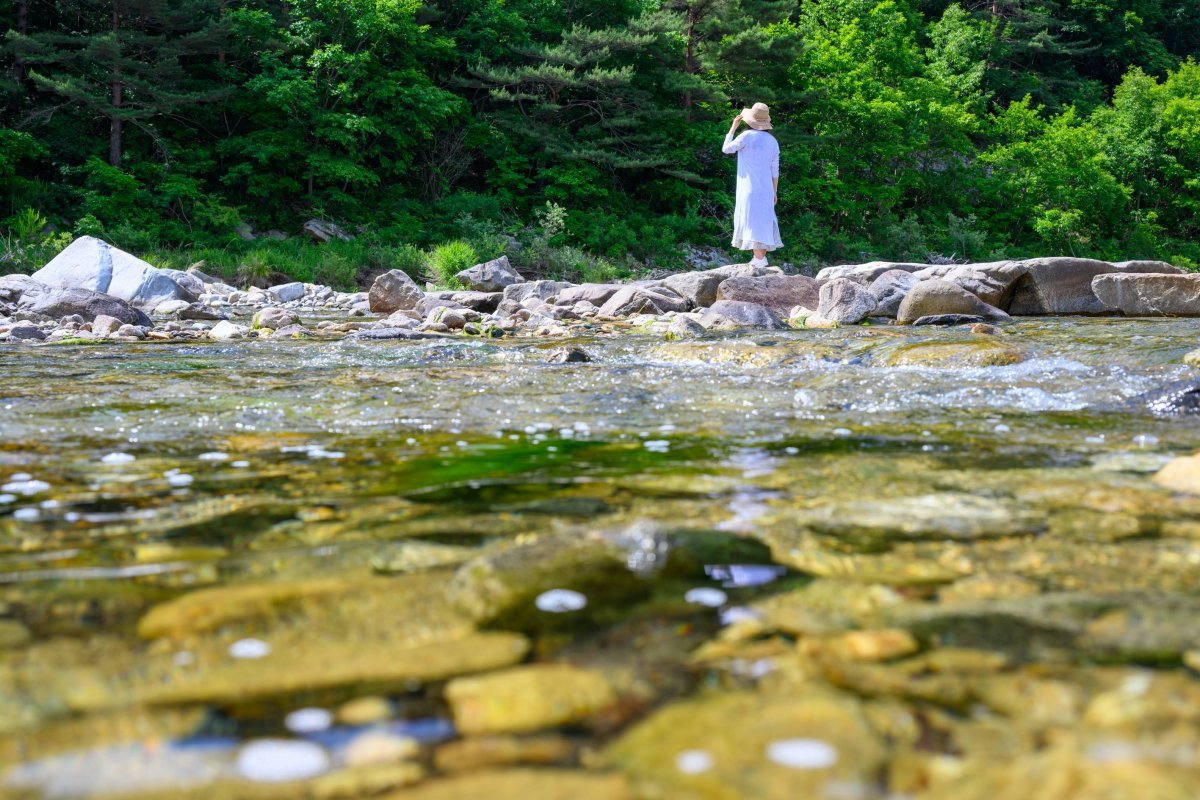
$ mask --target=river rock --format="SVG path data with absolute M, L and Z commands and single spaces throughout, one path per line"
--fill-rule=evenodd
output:
M 855 324 L 863 320 L 875 310 L 875 301 L 873 295 L 859 283 L 847 278 L 837 278 L 821 286 L 819 292 L 819 304 L 816 310 L 816 316 L 842 324 Z
M 543 300 L 549 300 L 564 290 L 572 288 L 577 284 L 563 281 L 543 280 L 528 281 L 507 286 L 503 288 L 503 301 L 511 300 L 518 304 L 527 299 L 533 297 Z
M 382 327 L 384 328 L 364 329 L 353 332 L 347 338 L 352 340 L 373 341 L 402 340 L 416 340 L 441 338 L 438 334 L 398 327 Z
M 1002 309 L 1007 308 L 1012 298 L 1017 282 L 1029 271 L 1024 263 L 1017 261 L 1002 261 L 998 262 L 959 265 L 941 265 L 928 267 L 913 274 L 920 280 L 941 279 L 953 283 L 970 292 L 989 305 Z
M 885 272 L 896 270 L 905 272 L 914 273 L 928 268 L 930 264 L 901 262 L 874 261 L 863 264 L 834 266 L 823 268 L 818 274 L 816 279 L 821 282 L 826 282 L 839 278 L 846 278 L 867 287 Z
M 479 772 L 433 781 L 408 789 L 396 796 L 396 800 L 522 800 L 632 800 L 625 778 L 619 775 L 562 769 L 547 769 L 516 768 L 504 770 Z
M 948 326 L 971 325 L 980 324 L 984 322 L 984 318 L 980 316 L 960 314 L 942 314 L 919 317 L 912 324 L 915 326 Z
M 707 328 L 719 326 L 723 323 L 734 326 L 777 329 L 785 327 L 781 316 L 771 309 L 757 304 L 730 300 L 718 300 L 702 313 L 699 322 Z
M 712 693 L 666 706 L 619 738 L 603 756 L 628 775 L 639 797 L 778 800 L 831 797 L 828 787 L 837 787 L 838 797 L 872 797 L 885 753 L 858 700 L 848 695 L 811 686 L 784 693 Z
M 1169 462 L 1155 474 L 1153 480 L 1158 484 L 1172 490 L 1194 494 L 1200 494 L 1200 455 L 1178 457 Z
M 1162 387 L 1142 393 L 1127 401 L 1126 406 L 1135 410 L 1161 416 L 1180 416 L 1200 413 L 1200 381 L 1187 379 L 1169 383 Z
M 669 340 L 673 340 L 693 338 L 703 335 L 706 331 L 705 327 L 697 321 L 688 316 L 677 316 L 670 324 L 664 334 L 665 338 Z
M 41 314 L 55 319 L 76 314 L 88 320 L 93 320 L 100 315 L 108 315 L 126 323 L 152 325 L 153 323 L 147 315 L 117 297 L 83 289 L 67 288 L 42 288 L 35 293 L 31 290 L 22 296 L 20 307 L 27 312 L 34 314 Z
M 603 306 L 609 299 L 624 287 L 618 284 L 606 284 L 587 283 L 570 287 L 559 292 L 554 299 L 555 304 L 562 306 L 573 306 L 580 302 L 587 302 L 597 307 Z
M 245 326 L 240 325 L 224 320 L 217 323 L 208 333 L 209 338 L 215 341 L 230 341 L 244 339 L 248 334 L 250 329 Z
M 758 304 L 773 310 L 781 315 L 787 314 L 790 309 L 796 306 L 812 307 L 816 305 L 821 287 L 814 279 L 801 276 L 766 275 L 762 276 L 732 277 L 720 282 L 716 294 L 716 300 L 738 301 Z
M 117 318 L 106 315 L 98 315 L 92 322 L 92 332 L 95 336 L 102 337 L 109 337 L 119 329 L 123 323 Z
M 448 742 L 438 747 L 434 754 L 434 765 L 440 773 L 474 772 L 483 769 L 520 764 L 535 764 L 546 765 L 570 762 L 576 749 L 569 739 L 559 734 L 543 734 L 535 736 L 492 735 L 466 738 Z
M 298 324 L 299 320 L 296 316 L 286 309 L 278 307 L 266 307 L 257 312 L 254 316 L 252 322 L 252 328 L 276 330 Z
M 873 313 L 880 316 L 896 317 L 900 304 L 911 289 L 921 281 L 913 273 L 902 270 L 889 270 L 882 273 L 869 285 L 868 290 L 874 299 L 876 306 Z
M 266 289 L 268 296 L 273 297 L 277 302 L 286 303 L 298 301 L 305 296 L 305 285 L 300 282 L 291 282 L 274 286 Z
M 408 275 L 400 270 L 391 270 L 376 278 L 368 293 L 369 307 L 372 312 L 389 314 L 401 310 L 415 309 L 420 306 L 424 298 L 424 293 Z
M 1059 257 L 1033 259 L 1021 262 L 1027 272 L 1015 285 L 1008 311 L 1014 315 L 1077 314 L 1095 315 L 1112 313 L 1116 310 L 1102 302 L 1092 290 L 1092 282 L 1099 275 L 1113 273 L 1182 273 L 1179 269 L 1163 262 L 1137 261 L 1111 263 L 1090 259 Z
M 354 238 L 338 225 L 330 221 L 317 219 L 309 219 L 302 227 L 302 232 L 317 242 L 322 243 L 327 243 L 335 239 L 346 241 L 350 241 Z M 269 230 L 266 236 L 270 237 L 271 232 Z
M 496 259 L 475 265 L 456 274 L 455 278 L 472 290 L 486 293 L 501 292 L 506 286 L 525 282 L 524 278 L 511 267 L 507 256 L 501 256 Z
M 41 289 L 42 284 L 29 276 L 17 274 L 0 276 L 0 302 L 16 303 L 26 291 Z
M 188 308 L 193 304 L 183 300 L 170 300 L 156 306 L 153 311 L 154 315 L 167 316 L 171 316 L 176 315 Z
M 617 317 L 625 317 L 640 313 L 647 313 L 657 315 L 671 311 L 682 312 L 688 310 L 688 302 L 671 290 L 646 287 L 627 286 L 618 290 L 600 308 L 598 313 L 602 316 Z
M 563 664 L 535 664 L 516 667 L 483 675 L 454 679 L 446 686 L 444 694 L 453 714 L 456 729 L 462 734 L 524 733 L 540 731 L 565 725 L 582 723 L 612 706 L 617 700 L 617 692 L 602 672 Z
M 1013 345 L 998 341 L 984 340 L 974 341 L 946 342 L 930 341 L 902 344 L 884 348 L 873 357 L 874 362 L 883 366 L 898 367 L 960 368 L 1005 366 L 1022 362 L 1028 357 L 1025 351 Z
M 973 294 L 953 283 L 938 279 L 930 279 L 922 282 L 913 288 L 905 298 L 897 312 L 897 321 L 903 324 L 910 324 L 920 317 L 948 314 L 961 314 L 978 316 L 990 319 L 1008 319 L 1008 314 L 985 303 Z
M 12 340 L 40 341 L 45 340 L 47 336 L 36 324 L 26 321 L 20 321 L 11 326 L 5 336 Z
M 138 308 L 152 309 L 162 302 L 175 299 L 194 301 L 197 296 L 181 286 L 160 270 L 148 263 L 93 237 L 85 236 L 78 238 L 31 278 L 48 287 L 84 290 L 106 294 L 121 299 Z
M 1126 316 L 1136 317 L 1147 316 L 1200 316 L 1200 275 L 1190 274 L 1164 274 L 1145 273 L 1141 274 L 1105 274 L 1095 277 L 1091 284 L 1092 291 L 1105 306 L 1119 311 Z
M 502 292 L 458 291 L 427 292 L 426 297 L 442 301 L 447 301 L 457 306 L 477 311 L 481 313 L 490 313 L 496 310 L 503 297 Z
M 782 269 L 773 266 L 757 267 L 746 264 L 723 266 L 709 270 L 679 273 L 668 276 L 662 280 L 662 285 L 670 289 L 686 299 L 695 307 L 708 307 L 718 299 L 717 290 L 721 283 L 732 278 L 771 276 L 779 277 L 783 275 Z
M 206 292 L 205 281 L 199 276 L 189 272 L 173 269 L 165 268 L 160 270 L 164 274 L 168 276 L 184 289 L 194 295 L 193 300 Z

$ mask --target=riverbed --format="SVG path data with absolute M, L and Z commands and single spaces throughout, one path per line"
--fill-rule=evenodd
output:
M 1200 793 L 1200 497 L 1168 491 L 1152 478 L 1171 458 L 1200 450 L 1200 419 L 1147 415 L 1132 399 L 1195 372 L 1181 358 L 1197 344 L 1200 320 L 1027 317 L 990 333 L 888 326 L 717 334 L 690 341 L 603 331 L 569 340 L 293 341 L 2 346 L 0 363 L 0 791 L 15 797 L 468 797 L 482 785 L 492 798 L 1026 798 L 1055 780 L 1046 797 L 1193 797 Z M 580 348 L 591 361 L 555 364 L 562 348 Z M 1013 358 L 969 359 L 999 347 Z

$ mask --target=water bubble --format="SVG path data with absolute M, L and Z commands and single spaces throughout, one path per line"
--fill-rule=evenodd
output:
M 13 476 L 11 482 L 5 484 L 0 487 L 0 491 L 26 496 L 36 494 L 47 491 L 51 488 L 50 484 L 44 481 L 34 480 L 28 474 L 21 473 Z
M 732 564 L 706 564 L 704 569 L 706 574 L 713 579 L 721 581 L 724 587 L 748 587 L 765 585 L 774 581 L 786 574 L 786 567 L 774 565 Z
M 199 461 L 210 462 L 222 462 L 228 460 L 229 456 L 225 453 L 216 451 L 198 454 L 197 458 Z
M 720 620 L 723 625 L 729 625 L 739 622 L 749 620 L 756 620 L 761 618 L 761 614 L 753 609 L 743 606 L 734 606 L 722 610 L 720 616 Z
M 999 424 L 994 426 L 993 431 L 997 433 L 1007 433 L 1011 431 L 1011 428 L 1007 425 L 1003 424 Z
M 237 769 L 242 776 L 250 781 L 272 783 L 308 779 L 324 773 L 330 768 L 330 758 L 323 748 L 311 742 L 280 739 L 260 739 L 246 744 L 237 755 Z
M 836 763 L 838 756 L 836 749 L 827 743 L 817 739 L 797 738 L 776 741 L 769 744 L 766 751 L 767 758 L 774 763 L 793 769 L 821 769 L 829 767 Z
M 1101 444 L 1105 442 L 1105 436 L 1103 434 L 1095 436 L 1090 436 L 1086 437 L 1085 442 L 1093 444 Z
M 100 459 L 101 463 L 112 465 L 119 465 L 131 463 L 135 461 L 136 457 L 131 454 L 118 452 L 114 452 L 106 455 Z
M 714 758 L 709 752 L 702 750 L 688 750 L 679 753 L 676 759 L 676 767 L 680 772 L 690 775 L 699 774 L 711 770 L 714 764 Z
M 167 475 L 167 482 L 170 486 L 177 487 L 183 487 L 190 486 L 194 481 L 193 476 L 185 473 L 179 473 L 175 474 Z
M 1133 444 L 1140 448 L 1147 448 L 1156 446 L 1159 442 L 1158 437 L 1150 434 L 1140 434 L 1133 437 Z
M 852 435 L 852 430 L 845 428 L 835 428 L 832 432 L 833 436 L 843 437 L 847 437 Z
M 253 638 L 248 638 L 239 640 L 230 645 L 228 652 L 231 657 L 241 659 L 255 659 L 262 658 L 270 654 L 271 648 L 267 642 Z
M 551 613 L 562 613 L 580 610 L 587 606 L 587 598 L 582 594 L 573 590 L 559 589 L 554 589 L 542 593 L 535 599 L 535 605 L 539 610 Z
M 19 482 L 28 481 L 32 479 L 32 475 L 29 473 L 22 472 L 20 473 L 15 473 L 9 477 L 11 481 Z
M 327 709 L 314 707 L 297 709 L 286 715 L 284 722 L 285 727 L 291 732 L 299 734 L 324 731 L 332 726 L 334 717 L 333 713 Z
M 664 453 L 669 451 L 670 445 L 670 440 L 648 440 L 643 443 L 644 448 L 652 452 L 657 452 Z
M 12 515 L 13 519 L 21 521 L 33 521 L 39 519 L 40 513 L 37 508 L 28 507 L 30 508 L 21 508 L 14 511 Z
M 797 447 L 789 446 L 784 449 L 784 452 L 789 455 L 796 455 L 800 452 Z
M 718 607 L 725 604 L 727 600 L 726 593 L 718 589 L 706 587 L 692 589 L 686 592 L 684 597 L 687 602 L 694 604 L 712 608 Z
M 8 504 L 13 502 L 17 499 L 16 495 L 12 494 L 4 493 L 6 494 L 0 494 L 0 504 Z
M 250 461 L 240 460 L 232 462 L 230 466 L 234 468 L 240 469 L 244 469 L 250 467 Z

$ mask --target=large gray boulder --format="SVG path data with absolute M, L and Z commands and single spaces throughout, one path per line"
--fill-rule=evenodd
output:
M 197 295 L 181 286 L 167 274 L 144 261 L 93 237 L 85 236 L 78 238 L 31 278 L 48 287 L 79 289 L 105 294 L 121 299 L 138 308 L 152 309 L 164 301 L 178 299 L 196 301 Z
M 502 292 L 458 291 L 441 291 L 437 292 L 427 293 L 427 297 L 431 297 L 443 300 L 447 300 L 460 306 L 484 313 L 490 313 L 496 310 L 503 297 Z
M 1093 292 L 1106 307 L 1116 310 L 1127 316 L 1174 316 L 1193 317 L 1200 316 L 1200 274 L 1111 273 L 1094 277 L 1091 286 Z
M 482 292 L 501 292 L 506 286 L 526 282 L 511 266 L 506 255 L 496 259 L 475 265 L 456 274 L 457 279 L 472 290 Z
M 376 278 L 368 293 L 369 308 L 372 312 L 389 314 L 399 310 L 410 310 L 418 307 L 424 299 L 424 293 L 410 277 L 401 270 L 393 269 Z
M 689 301 L 695 307 L 708 307 L 718 299 L 717 290 L 721 283 L 728 279 L 767 276 L 780 276 L 784 274 L 780 268 L 774 266 L 758 267 L 747 264 L 733 264 L 706 270 L 672 274 L 660 282 Z
M 1092 290 L 1092 279 L 1103 274 L 1130 274 L 1153 273 L 1182 274 L 1181 270 L 1165 262 L 1149 261 L 1133 261 L 1112 263 L 1090 259 L 1062 257 L 1052 257 L 1028 260 L 1020 263 L 1026 268 L 1026 274 L 1016 283 L 1008 310 L 1013 315 L 1079 314 L 1088 315 L 1112 314 L 1116 311 L 1115 307 L 1109 306 L 1100 300 Z
M 619 284 L 608 284 L 586 283 L 565 289 L 559 292 L 554 299 L 555 305 L 566 306 L 572 306 L 579 302 L 588 302 L 600 307 L 624 287 Z
M 782 317 L 776 312 L 764 306 L 742 301 L 718 300 L 702 313 L 699 321 L 705 328 L 718 327 L 730 324 L 742 327 L 767 328 L 776 329 L 785 327 Z
M 115 318 L 124 323 L 149 326 L 153 324 L 146 314 L 117 297 L 83 289 L 69 288 L 43 288 L 36 291 L 27 292 L 20 301 L 21 308 L 31 314 L 38 314 L 55 319 L 77 314 L 90 322 L 103 315 Z
M 1009 306 L 1018 281 L 1027 274 L 1028 269 L 1023 262 L 1015 261 L 994 262 L 958 265 L 940 265 L 928 267 L 913 274 L 922 281 L 935 278 L 947 280 L 960 286 L 994 307 L 1004 309 Z
M 172 269 L 162 269 L 161 272 L 169 277 L 173 280 L 180 286 L 197 297 L 206 292 L 205 282 L 200 276 L 195 273 Z
M 907 272 L 916 272 L 928 268 L 929 264 L 922 264 L 903 262 L 874 261 L 868 263 L 852 265 L 843 265 L 823 268 L 817 275 L 817 281 L 826 282 L 839 278 L 847 278 L 867 287 L 883 273 L 893 270 L 899 270 Z
M 939 279 L 931 279 L 920 283 L 911 290 L 899 307 L 896 320 L 902 324 L 911 324 L 921 317 L 954 314 L 978 316 L 993 319 L 1005 319 L 1009 316 L 1003 311 L 985 303 L 973 294 L 954 283 Z
M 876 305 L 874 313 L 879 316 L 895 317 L 901 303 L 910 290 L 921 281 L 914 274 L 903 270 L 888 270 L 877 277 L 867 289 L 874 299 Z
M 806 276 L 765 275 L 752 277 L 732 277 L 722 281 L 717 290 L 717 299 L 753 303 L 770 308 L 784 315 L 797 306 L 812 308 L 818 303 L 821 290 L 820 283 Z
M 667 289 L 663 288 L 628 286 L 619 290 L 600 307 L 598 314 L 602 316 L 615 317 L 624 317 L 640 313 L 661 314 L 671 311 L 682 312 L 689 309 L 688 301 Z
M 18 274 L 13 274 L 0 277 L 0 302 L 15 303 L 28 291 L 41 289 L 42 285 L 29 276 Z
M 518 304 L 527 299 L 533 297 L 543 300 L 549 300 L 564 290 L 573 287 L 577 284 L 563 281 L 541 280 L 528 281 L 507 286 L 503 288 L 503 300 L 512 300 Z
M 820 287 L 819 294 L 819 302 L 817 306 L 817 315 L 822 318 L 846 325 L 859 323 L 874 312 L 876 305 L 873 295 L 860 284 L 848 278 L 837 278 Z M 812 305 L 798 304 L 810 308 Z

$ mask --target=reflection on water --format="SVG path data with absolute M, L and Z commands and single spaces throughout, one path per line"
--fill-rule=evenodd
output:
M 782 797 L 1025 797 L 1035 774 L 1090 775 L 1084 765 L 1138 767 L 1104 781 L 1197 788 L 1200 643 L 1193 632 L 1200 605 L 1200 499 L 1158 488 L 1151 476 L 1174 456 L 1200 448 L 1197 420 L 1146 416 L 1127 403 L 1138 394 L 1194 374 L 1179 361 L 1194 345 L 1200 321 L 1045 320 L 1007 324 L 999 340 L 1019 346 L 1026 360 L 1001 367 L 883 366 L 896 347 L 925 342 L 979 342 L 964 330 L 879 328 L 759 333 L 672 343 L 636 335 L 578 340 L 594 360 L 583 368 L 549 364 L 541 342 L 254 342 L 234 346 L 6 347 L 0 365 L 0 760 L 6 789 L 44 797 L 216 795 L 239 782 L 305 781 L 314 795 L 370 797 L 417 782 L 524 766 L 628 780 L 633 796 Z M 494 682 L 486 697 L 469 681 L 481 674 Z

